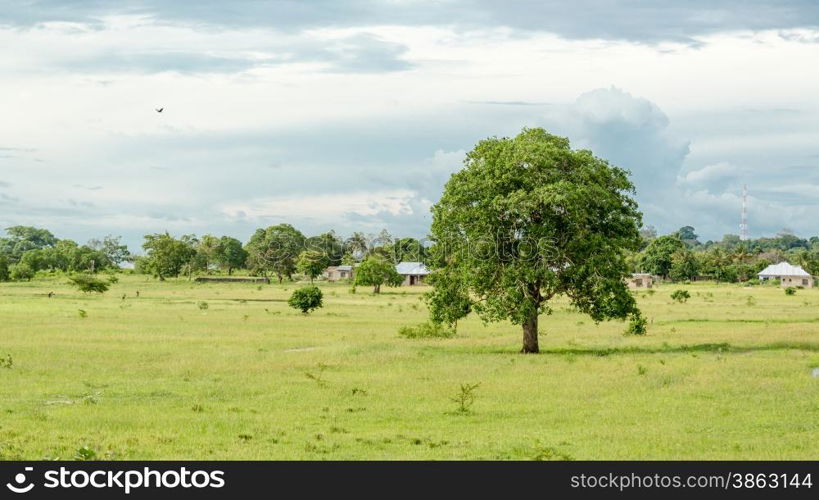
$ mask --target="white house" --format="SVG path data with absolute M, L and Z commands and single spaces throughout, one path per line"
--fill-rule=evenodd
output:
M 779 279 L 782 287 L 792 287 L 801 286 L 807 288 L 813 288 L 813 277 L 800 266 L 794 266 L 785 261 L 774 265 L 770 265 L 761 271 L 758 275 L 759 279 L 763 281 L 773 279 Z
M 401 262 L 396 265 L 396 271 L 405 278 L 402 285 L 412 285 L 421 284 L 427 275 L 431 274 L 431 272 L 422 262 Z

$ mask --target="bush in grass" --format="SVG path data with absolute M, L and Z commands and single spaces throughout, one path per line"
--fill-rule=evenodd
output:
M 785 294 L 791 296 L 796 294 L 797 290 L 796 288 L 792 287 L 788 287 L 784 289 Z
M 300 310 L 304 315 L 315 309 L 323 307 L 322 298 L 323 296 L 321 290 L 315 286 L 308 286 L 294 290 L 287 303 L 292 307 Z
M 455 335 L 454 329 L 450 328 L 443 324 L 431 322 L 425 322 L 412 326 L 404 326 L 398 329 L 399 335 L 406 338 L 449 338 Z
M 70 277 L 69 280 L 70 284 L 85 293 L 103 293 L 108 290 L 110 283 L 109 281 L 105 280 L 89 274 L 77 274 Z
M 645 317 L 638 312 L 638 313 L 632 315 L 628 325 L 624 333 L 626 335 L 645 335 L 647 330 L 647 321 Z
M 671 298 L 676 301 L 680 303 L 686 302 L 690 297 L 690 293 L 686 290 L 678 289 L 671 294 Z

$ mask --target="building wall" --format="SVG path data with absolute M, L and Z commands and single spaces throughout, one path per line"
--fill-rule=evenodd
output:
M 813 288 L 813 277 L 797 276 L 782 276 L 780 279 L 781 287 L 785 288 L 790 287 L 796 287 L 801 286 L 805 288 Z
M 325 275 L 328 281 L 335 281 L 351 279 L 352 277 L 352 271 L 341 271 L 337 269 L 333 269 L 325 272 Z
M 627 279 L 626 283 L 629 289 L 642 289 L 651 288 L 653 284 L 653 277 L 650 275 L 638 275 Z
M 404 281 L 402 282 L 402 286 L 407 286 L 418 285 L 423 284 L 425 276 L 423 275 L 404 275 Z

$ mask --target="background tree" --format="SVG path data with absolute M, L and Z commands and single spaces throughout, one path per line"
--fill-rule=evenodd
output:
M 210 234 L 205 234 L 199 238 L 195 246 L 197 254 L 197 267 L 200 267 L 207 272 L 212 266 L 216 264 L 219 258 L 220 248 L 221 243 L 220 238 Z
M 427 250 L 419 240 L 409 237 L 396 239 L 389 249 L 389 253 L 395 263 L 406 262 L 426 262 L 427 256 Z
M 102 240 L 97 239 L 93 239 L 88 242 L 87 246 L 93 250 L 100 251 L 107 257 L 107 259 L 117 267 L 129 259 L 131 255 L 126 245 L 121 243 L 121 237 L 119 236 L 115 237 L 107 234 Z
M 270 272 L 276 273 L 280 284 L 285 276 L 290 280 L 296 269 L 296 258 L 305 247 L 305 238 L 302 233 L 289 224 L 280 224 L 263 229 L 258 229 L 251 238 L 246 247 L 249 255 L 248 262 L 252 269 L 263 274 Z
M 672 264 L 672 257 L 675 253 L 686 249 L 685 245 L 677 236 L 665 235 L 657 238 L 650 243 L 643 252 L 640 261 L 641 266 L 643 271 L 662 276 L 668 279 Z
M 243 248 L 242 244 L 238 239 L 228 236 L 222 236 L 219 241 L 218 250 L 215 257 L 217 263 L 221 269 L 227 269 L 229 276 L 234 269 L 241 268 L 245 266 L 248 255 L 247 251 Z
M 143 269 L 161 280 L 165 280 L 168 277 L 177 277 L 182 271 L 184 266 L 189 263 L 195 257 L 196 251 L 188 242 L 173 238 L 168 232 L 146 235 L 142 246 L 147 253 L 141 263 Z
M 345 242 L 345 251 L 351 254 L 357 262 L 363 259 L 368 255 L 369 247 L 367 236 L 360 232 L 354 232 Z
M 691 226 L 682 226 L 675 234 L 684 244 L 690 248 L 700 245 L 700 243 L 698 240 L 698 236 L 695 232 L 695 229 Z
M 0 282 L 10 281 L 11 278 L 9 270 L 9 261 L 7 256 L 0 254 Z
M 699 271 L 699 263 L 694 255 L 691 251 L 686 249 L 675 252 L 672 256 L 672 262 L 669 274 L 670 278 L 675 281 L 680 281 L 691 280 L 695 278 Z
M 12 263 L 18 262 L 23 253 L 29 250 L 40 249 L 52 247 L 57 243 L 57 239 L 49 230 L 26 226 L 13 226 L 6 229 L 7 238 L 0 238 L 0 253 L 7 255 Z
M 439 202 L 433 208 L 432 237 L 436 244 L 452 255 L 446 262 L 444 275 L 456 276 L 476 299 L 474 310 L 486 321 L 510 320 L 523 328 L 523 353 L 538 353 L 538 314 L 551 312 L 547 302 L 556 295 L 565 295 L 577 309 L 589 315 L 596 321 L 639 314 L 634 299 L 627 289 L 624 279 L 628 274 L 625 252 L 639 248 L 641 217 L 632 198 L 633 186 L 624 170 L 610 165 L 587 150 L 572 150 L 567 139 L 548 134 L 544 129 L 525 129 L 515 138 L 491 138 L 481 141 L 467 155 L 464 169 L 452 175 Z
M 657 231 L 655 227 L 651 225 L 647 225 L 640 229 L 641 244 L 639 250 L 645 249 L 653 240 L 657 238 Z
M 323 253 L 328 259 L 328 266 L 336 266 L 340 265 L 344 252 L 344 243 L 337 235 L 333 230 L 313 237 L 307 238 L 306 245 L 306 249 Z
M 403 281 L 403 277 L 397 272 L 393 263 L 383 257 L 376 255 L 370 255 L 356 267 L 354 281 L 355 285 L 373 286 L 373 293 L 380 293 L 381 286 L 385 284 L 389 286 L 399 286 Z
M 301 253 L 298 258 L 297 265 L 298 271 L 308 276 L 312 284 L 314 279 L 322 274 L 328 265 L 329 259 L 323 252 L 313 250 L 309 250 Z

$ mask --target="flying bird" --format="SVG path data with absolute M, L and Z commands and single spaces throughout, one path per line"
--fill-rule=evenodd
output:
M 161 113 L 163 112 L 164 108 L 165 107 L 161 107 L 161 108 L 156 109 L 156 112 Z

